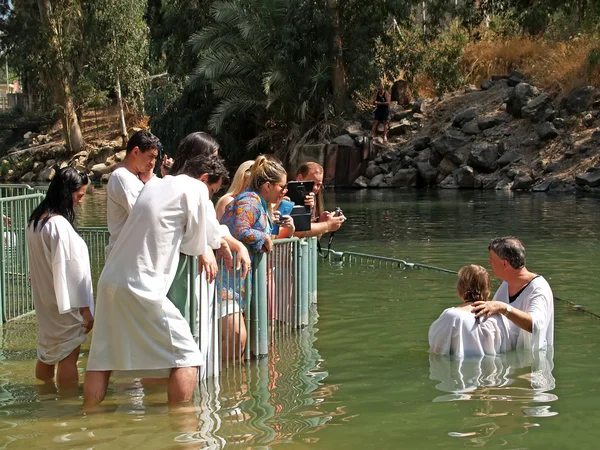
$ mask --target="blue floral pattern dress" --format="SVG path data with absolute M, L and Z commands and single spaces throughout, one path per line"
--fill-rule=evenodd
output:
M 257 192 L 246 190 L 235 198 L 227 207 L 221 219 L 221 223 L 227 226 L 232 236 L 242 242 L 249 248 L 251 260 L 253 260 L 254 255 L 262 250 L 266 239 L 271 237 L 273 225 L 268 213 L 266 201 Z M 236 300 L 244 310 L 245 287 L 243 281 L 239 283 L 239 270 L 236 277 L 238 287 L 234 286 L 233 271 L 229 271 L 229 275 L 217 276 L 217 281 L 220 285 L 221 301 Z M 249 271 L 248 276 L 252 276 Z

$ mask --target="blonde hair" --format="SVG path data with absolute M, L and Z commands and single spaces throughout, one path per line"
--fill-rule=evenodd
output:
M 254 160 L 249 160 L 240 164 L 235 174 L 232 182 L 228 190 L 225 195 L 230 195 L 235 197 L 244 191 L 248 187 L 250 179 L 250 170 L 253 164 L 254 164 Z
M 490 275 L 484 267 L 477 265 L 468 265 L 461 268 L 458 273 L 457 291 L 458 296 L 465 301 L 488 301 L 490 294 L 490 283 L 491 285 Z
M 260 155 L 256 159 L 251 168 L 251 172 L 250 176 L 249 185 L 254 191 L 258 192 L 263 185 L 268 182 L 272 183 L 276 183 L 282 180 L 287 174 L 282 165 L 277 162 L 267 159 L 264 155 Z

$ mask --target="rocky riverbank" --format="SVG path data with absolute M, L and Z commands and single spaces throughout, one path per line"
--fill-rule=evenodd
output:
M 448 189 L 502 189 L 544 191 L 600 191 L 600 91 L 590 86 L 576 89 L 562 98 L 547 92 L 542 92 L 525 79 L 522 74 L 515 72 L 508 76 L 499 76 L 482 83 L 481 89 L 468 85 L 463 91 L 451 93 L 439 98 L 415 101 L 406 110 L 392 104 L 392 117 L 389 130 L 390 142 L 385 144 L 378 140 L 373 141 L 378 156 L 369 162 L 363 174 L 354 181 L 354 188 L 422 187 L 433 186 Z M 370 123 L 353 123 L 345 129 L 346 134 L 333 140 L 337 145 L 364 147 Z

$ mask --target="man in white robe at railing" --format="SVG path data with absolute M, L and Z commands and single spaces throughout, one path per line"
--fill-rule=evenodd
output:
M 525 266 L 526 260 L 525 248 L 518 239 L 511 237 L 495 238 L 489 246 L 490 262 L 494 275 L 503 281 L 494 296 L 493 301 L 483 302 L 477 302 L 473 304 L 476 317 L 483 316 L 484 320 L 495 314 L 502 314 L 509 319 L 512 348 L 523 348 L 535 351 L 552 347 L 554 342 L 554 304 L 552 291 L 547 281 L 540 275 L 528 271 Z
M 222 232 L 216 219 L 214 207 L 209 198 L 211 183 L 203 183 L 203 178 L 221 179 L 227 177 L 227 171 L 218 157 L 189 159 L 181 175 L 168 176 L 163 179 L 153 178 L 142 191 L 106 263 L 98 284 L 95 329 L 92 339 L 84 385 L 84 408 L 89 411 L 104 399 L 111 372 L 115 371 L 133 377 L 168 377 L 168 398 L 170 404 L 188 403 L 191 399 L 196 385 L 198 367 L 203 364 L 203 358 L 193 338 L 188 324 L 177 308 L 166 296 L 174 279 L 180 252 L 195 256 L 204 255 L 209 247 L 220 248 L 222 239 Z M 216 260 L 212 264 L 216 275 Z

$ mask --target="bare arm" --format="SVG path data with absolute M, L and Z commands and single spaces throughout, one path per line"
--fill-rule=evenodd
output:
M 520 328 L 525 330 L 531 333 L 533 329 L 533 323 L 531 314 L 512 307 L 510 313 L 506 313 L 508 305 L 506 303 L 497 301 L 481 301 L 473 303 L 475 317 L 484 316 L 484 320 L 487 320 L 491 315 L 498 314 L 505 314 L 507 318 Z

